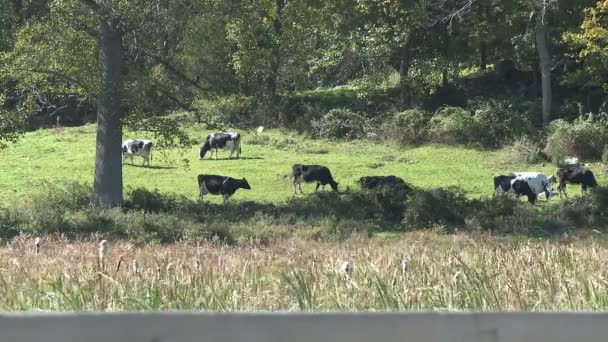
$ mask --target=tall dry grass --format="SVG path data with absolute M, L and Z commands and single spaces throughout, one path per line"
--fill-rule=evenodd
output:
M 38 255 L 34 237 L 22 236 L 0 250 L 0 310 L 166 310 L 170 309 L 231 311 L 238 310 L 498 310 L 601 310 L 608 308 L 608 249 L 601 239 L 534 241 L 503 240 L 487 236 L 443 235 L 431 232 L 409 233 L 395 239 L 355 238 L 339 244 L 298 240 L 276 241 L 269 246 L 230 247 L 210 242 L 203 243 L 185 242 L 177 244 L 135 246 L 127 241 L 109 241 L 104 252 L 103 267 L 100 262 L 99 240 L 71 242 L 60 239 L 41 238 Z

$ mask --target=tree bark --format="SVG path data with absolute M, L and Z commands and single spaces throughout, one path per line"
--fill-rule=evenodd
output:
M 487 44 L 485 41 L 481 41 L 480 44 L 480 51 L 479 49 L 480 55 L 479 66 L 481 70 L 486 70 L 487 66 Z
M 537 52 L 539 56 L 541 77 L 542 99 L 542 123 L 544 127 L 550 122 L 552 111 L 552 96 L 551 73 L 551 58 L 548 46 L 546 24 L 543 20 L 543 17 L 539 12 L 536 17 L 535 34 Z
M 400 95 L 402 104 L 406 105 L 410 105 L 410 93 L 409 89 L 410 85 L 408 84 L 407 79 L 411 62 L 411 48 L 413 43 L 413 39 L 411 33 L 405 46 L 401 47 L 398 54 L 399 62 L 399 69 Z
M 449 80 L 448 81 L 449 52 L 450 38 L 449 33 L 447 27 L 445 27 L 444 30 L 444 44 L 443 48 L 444 64 L 442 72 L 442 85 L 444 88 L 447 87 Z
M 106 20 L 105 16 L 100 14 L 99 25 L 99 88 L 97 118 L 97 130 L 95 172 L 93 190 L 93 204 L 99 207 L 115 207 L 121 205 L 123 192 L 122 171 L 122 159 L 120 151 L 122 142 L 122 129 L 121 120 L 123 108 L 122 104 L 123 84 L 123 71 L 124 63 L 122 55 L 122 33 Z

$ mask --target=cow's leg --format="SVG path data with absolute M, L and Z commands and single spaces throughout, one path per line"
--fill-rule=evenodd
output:
M 585 195 L 587 191 L 587 186 L 583 184 L 581 186 L 581 191 L 582 195 Z
M 301 188 L 301 183 L 298 183 L 298 187 L 301 193 L 302 195 L 303 193 L 303 192 Z
M 228 199 L 230 196 L 229 194 L 223 194 L 223 203 L 226 203 Z
M 315 192 L 317 192 L 320 185 L 320 184 L 318 181 L 315 189 Z

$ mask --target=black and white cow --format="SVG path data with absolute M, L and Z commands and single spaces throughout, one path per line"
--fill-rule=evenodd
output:
M 535 203 L 537 199 L 537 194 L 532 190 L 527 181 L 522 179 L 518 179 L 513 173 L 508 175 L 499 175 L 494 177 L 495 194 L 500 193 L 514 193 L 518 198 L 523 195 L 527 196 L 528 200 L 531 204 Z
M 320 165 L 312 165 L 294 164 L 292 167 L 292 172 L 291 176 L 293 180 L 294 194 L 297 194 L 296 185 L 299 187 L 301 193 L 303 194 L 301 187 L 301 182 L 311 183 L 316 182 L 317 184 L 315 190 L 316 193 L 321 184 L 323 191 L 326 184 L 329 184 L 334 191 L 338 191 L 338 183 L 334 181 L 330 171 L 326 166 Z
M 548 177 L 542 173 L 534 172 L 512 172 L 508 175 L 514 175 L 517 177 L 515 179 L 525 180 L 533 191 L 538 195 L 544 194 L 547 201 L 555 196 L 555 192 L 551 184 L 556 182 L 555 176 Z
M 215 195 L 222 195 L 224 204 L 239 188 L 250 190 L 251 187 L 245 178 L 239 179 L 218 175 L 200 174 L 198 177 L 198 182 L 200 194 L 199 198 L 202 205 L 203 202 L 203 196 L 208 194 Z
M 142 165 L 145 165 L 146 161 L 148 164 L 148 168 L 150 165 L 150 160 L 152 160 L 152 155 L 153 143 L 149 140 L 141 140 L 129 139 L 122 142 L 122 165 L 126 157 L 130 158 L 133 165 L 133 156 L 140 156 L 144 159 Z
M 581 184 L 581 190 L 582 194 L 586 194 L 587 188 L 592 188 L 597 186 L 598 184 L 596 180 L 592 171 L 587 169 L 577 168 L 559 168 L 557 171 L 557 176 L 559 181 L 558 190 L 561 199 L 562 191 L 567 198 L 566 187 L 566 183 L 577 184 Z
M 241 152 L 241 135 L 238 133 L 229 132 L 227 133 L 214 133 L 210 134 L 206 137 L 204 142 L 199 151 L 199 156 L 202 160 L 206 154 L 209 150 L 214 149 L 215 151 L 215 159 L 217 160 L 218 149 L 230 149 L 230 159 L 236 150 L 237 156 L 237 160 L 240 156 Z M 213 150 L 210 155 L 213 156 Z
M 411 189 L 405 182 L 402 178 L 392 175 L 387 176 L 364 176 L 359 179 L 359 183 L 362 190 L 379 189 L 383 188 L 387 188 L 395 190 L 403 190 L 407 191 Z

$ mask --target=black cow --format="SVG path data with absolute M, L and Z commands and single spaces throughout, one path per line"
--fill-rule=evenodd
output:
M 229 158 L 232 158 L 233 153 L 236 151 L 237 153 L 237 160 L 240 156 L 241 152 L 241 137 L 239 133 L 227 132 L 229 133 L 213 133 L 208 135 L 205 140 L 199 151 L 199 155 L 200 159 L 203 159 L 205 155 L 209 150 L 214 149 L 215 151 L 215 158 L 217 161 L 218 148 L 226 149 L 230 149 L 230 154 Z M 212 150 L 211 156 L 213 156 L 213 152 Z
M 318 165 L 310 165 L 294 164 L 292 167 L 292 172 L 291 176 L 293 180 L 294 194 L 297 194 L 296 185 L 297 184 L 302 194 L 301 183 L 303 181 L 307 183 L 316 182 L 317 184 L 315 191 L 316 193 L 321 184 L 324 191 L 325 185 L 329 184 L 334 191 L 338 191 L 338 183 L 334 181 L 330 171 L 326 166 Z
M 407 191 L 410 190 L 410 186 L 401 178 L 393 175 L 387 176 L 364 176 L 359 179 L 359 183 L 362 190 L 376 189 L 387 188 L 395 190 L 403 190 Z
M 221 194 L 223 197 L 224 204 L 228 199 L 231 196 L 240 188 L 249 190 L 251 187 L 245 178 L 241 179 L 237 179 L 225 176 L 215 175 L 202 175 L 198 175 L 198 182 L 200 193 L 200 199 L 202 205 L 203 201 L 203 196 L 208 194 L 215 195 Z
M 558 190 L 561 199 L 562 191 L 567 198 L 566 187 L 567 182 L 574 184 L 581 184 L 581 188 L 582 194 L 585 194 L 588 187 L 596 187 L 598 184 L 591 170 L 585 170 L 581 168 L 559 168 L 557 171 L 557 177 L 559 181 Z
M 518 198 L 523 195 L 527 196 L 529 202 L 533 205 L 536 201 L 538 196 L 532 189 L 526 181 L 522 179 L 516 179 L 517 177 L 513 174 L 508 175 L 499 175 L 494 177 L 494 194 L 499 193 L 514 193 Z

